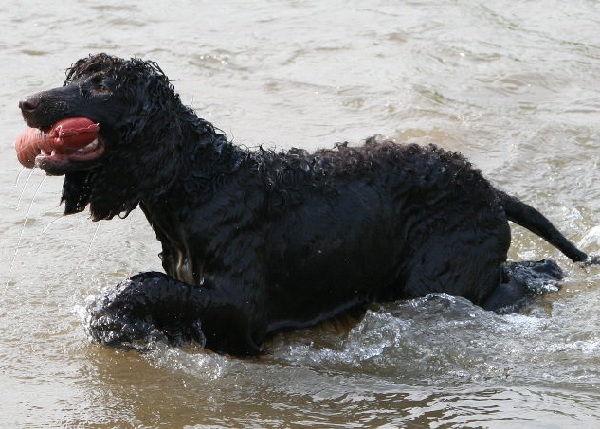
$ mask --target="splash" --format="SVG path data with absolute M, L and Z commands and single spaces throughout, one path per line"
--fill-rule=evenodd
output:
M 320 347 L 287 337 L 292 343 L 274 342 L 274 359 L 294 366 L 301 365 L 319 369 L 354 372 L 398 380 L 429 380 L 429 383 L 465 381 L 480 382 L 490 379 L 503 379 L 520 374 L 528 365 L 524 360 L 530 353 L 533 338 L 536 342 L 546 329 L 549 322 L 543 314 L 538 316 L 521 314 L 501 315 L 486 311 L 464 299 L 443 294 L 435 294 L 408 301 L 400 301 L 375 307 L 368 311 L 362 320 L 344 336 L 340 333 L 337 340 Z

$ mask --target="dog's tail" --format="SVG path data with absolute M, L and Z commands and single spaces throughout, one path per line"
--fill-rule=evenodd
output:
M 570 241 L 543 215 L 538 210 L 503 192 L 497 189 L 497 194 L 503 207 L 508 219 L 526 228 L 553 245 L 569 258 L 574 261 L 596 262 L 585 253 L 579 249 Z

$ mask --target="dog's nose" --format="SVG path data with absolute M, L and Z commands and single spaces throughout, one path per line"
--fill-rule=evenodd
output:
M 23 99 L 19 101 L 19 108 L 24 112 L 32 112 L 36 110 L 39 106 L 42 100 L 38 97 L 28 97 L 25 99 Z

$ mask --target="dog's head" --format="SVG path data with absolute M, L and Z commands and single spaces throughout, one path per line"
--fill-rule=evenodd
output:
M 19 105 L 29 129 L 16 143 L 19 160 L 27 167 L 37 166 L 51 175 L 65 175 L 63 198 L 66 214 L 82 211 L 89 202 L 93 220 L 109 219 L 120 213 L 129 213 L 137 205 L 145 191 L 164 187 L 174 178 L 176 152 L 181 151 L 181 127 L 184 122 L 193 122 L 196 117 L 188 107 L 182 105 L 169 80 L 156 63 L 137 59 L 125 60 L 105 54 L 97 54 L 77 61 L 67 70 L 64 86 L 36 93 L 20 101 Z

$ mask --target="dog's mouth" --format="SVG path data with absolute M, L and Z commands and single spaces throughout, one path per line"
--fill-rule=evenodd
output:
M 105 144 L 100 132 L 100 126 L 89 118 L 81 117 L 71 117 L 60 120 L 51 126 L 38 128 L 30 127 L 17 138 L 15 145 L 17 157 L 21 164 L 27 168 L 39 167 L 49 175 L 65 175 L 62 199 L 65 215 L 81 212 L 90 201 L 94 178 L 97 173 L 97 160 L 101 158 L 105 151 Z
M 69 171 L 86 170 L 93 166 L 91 162 L 101 157 L 105 149 L 104 141 L 100 134 L 100 126 L 89 118 L 81 117 L 71 117 L 59 121 L 50 127 L 40 128 L 29 128 L 18 137 L 15 143 L 15 149 L 17 153 L 17 157 L 21 164 L 27 168 L 38 167 L 53 175 L 61 175 Z

